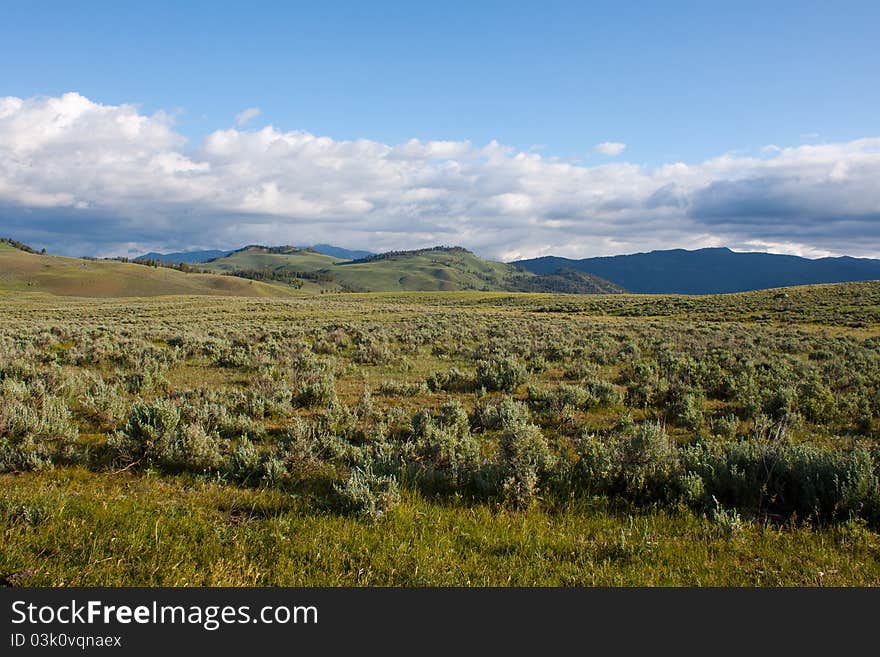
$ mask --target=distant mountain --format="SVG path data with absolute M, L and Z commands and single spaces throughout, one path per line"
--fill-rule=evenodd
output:
M 726 248 L 706 248 L 692 251 L 679 249 L 577 260 L 551 256 L 518 261 L 511 263 L 538 274 L 554 274 L 564 269 L 588 272 L 636 293 L 659 293 L 703 294 L 735 292 L 809 284 L 880 280 L 880 260 L 845 257 L 810 259 L 796 256 L 761 253 L 738 253 Z
M 172 263 L 202 263 L 229 255 L 242 249 L 224 251 L 220 250 L 213 250 L 178 252 L 164 254 L 155 252 L 151 252 L 137 257 L 135 260 L 153 260 Z M 275 248 L 283 248 L 303 250 L 308 250 L 340 259 L 350 260 L 362 258 L 372 255 L 371 251 L 359 250 L 351 250 L 327 244 L 317 244 L 313 246 L 285 247 L 271 247 Z
M 199 251 L 179 252 L 164 254 L 152 252 L 137 257 L 135 260 L 154 260 L 162 262 L 177 263 L 202 263 L 220 257 L 228 255 L 231 251 L 207 250 Z
M 372 255 L 372 252 L 363 250 L 352 250 L 327 244 L 317 244 L 310 247 L 300 247 L 303 248 L 308 248 L 319 253 L 341 259 L 352 260 L 364 258 Z

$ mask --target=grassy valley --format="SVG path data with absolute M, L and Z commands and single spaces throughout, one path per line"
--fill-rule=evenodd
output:
M 570 295 L 500 291 L 391 292 L 251 299 L 202 295 L 105 299 L 11 293 L 0 295 L 0 576 L 9 585 L 558 585 L 879 585 L 880 581 L 880 283 L 857 283 L 717 296 Z M 157 270 L 129 264 L 138 273 Z

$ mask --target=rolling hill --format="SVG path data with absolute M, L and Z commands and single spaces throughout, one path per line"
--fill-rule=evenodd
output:
M 428 249 L 384 253 L 346 262 L 334 268 L 333 275 L 344 287 L 353 291 L 445 291 L 475 289 L 495 290 L 506 289 L 506 284 L 516 273 L 515 269 L 506 264 L 481 259 L 469 251 L 459 247 L 444 248 L 436 247 Z
M 228 272 L 245 270 L 278 269 L 284 269 L 290 271 L 313 272 L 325 269 L 346 260 L 322 254 L 314 250 L 290 246 L 267 247 L 258 245 L 250 245 L 231 252 L 227 255 L 216 258 L 203 263 L 205 268 L 221 272 Z
M 409 251 L 388 252 L 353 260 L 345 260 L 321 254 L 313 250 L 288 246 L 270 247 L 252 245 L 203 264 L 214 271 L 253 276 L 259 273 L 263 279 L 284 281 L 287 276 L 294 276 L 326 290 L 358 292 L 418 291 L 447 291 L 470 290 L 587 293 L 614 293 L 624 291 L 618 286 L 583 272 L 569 272 L 547 276 L 537 275 L 507 264 L 483 259 L 461 247 L 438 247 Z
M 554 274 L 563 269 L 587 272 L 612 282 L 634 293 L 662 294 L 666 293 L 695 294 L 728 293 L 799 285 L 863 281 L 880 279 L 880 260 L 845 257 L 810 259 L 796 256 L 761 253 L 738 253 L 726 248 L 708 248 L 691 251 L 679 249 L 577 260 L 551 256 L 519 261 L 511 263 L 538 274 Z
M 154 266 L 139 262 L 42 255 L 15 240 L 2 240 L 0 244 L 0 294 L 15 292 L 39 292 L 65 296 L 104 297 L 125 297 L 185 294 L 275 297 L 306 293 L 337 292 L 454 291 L 469 290 L 578 293 L 619 293 L 624 289 L 588 273 L 571 270 L 547 275 L 538 275 L 508 264 L 482 259 L 462 247 L 437 247 L 412 251 L 392 252 L 347 260 L 292 246 L 271 247 L 250 245 L 187 268 L 169 260 L 168 266 Z
M 108 260 L 96 260 L 33 254 L 7 243 L 0 243 L 0 293 L 39 292 L 63 296 L 98 297 L 139 297 L 169 295 L 197 295 L 263 297 L 286 297 L 295 293 L 291 288 L 233 277 L 210 274 L 189 274 L 167 268 Z

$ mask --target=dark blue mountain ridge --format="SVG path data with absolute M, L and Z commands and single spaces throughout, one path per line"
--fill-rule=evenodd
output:
M 552 256 L 522 260 L 510 263 L 535 273 L 548 274 L 564 269 L 579 270 L 601 277 L 635 293 L 665 293 L 698 294 L 726 293 L 809 284 L 880 280 L 880 260 L 845 256 L 811 259 L 797 256 L 754 252 L 738 252 L 722 247 L 693 250 L 674 249 L 624 255 L 588 258 L 578 260 Z
M 367 257 L 374 254 L 372 252 L 364 250 L 353 250 L 326 244 L 316 244 L 310 247 L 300 247 L 303 248 L 309 248 L 325 255 L 342 259 L 356 260 Z
M 134 260 L 152 260 L 171 263 L 202 263 L 220 257 L 228 255 L 232 251 L 208 250 L 203 250 L 199 251 L 177 252 L 164 254 L 155 252 L 151 252 L 134 258 Z

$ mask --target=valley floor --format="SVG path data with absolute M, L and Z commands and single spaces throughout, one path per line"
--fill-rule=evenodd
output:
M 793 288 L 784 299 L 768 292 L 708 297 L 589 296 L 492 293 L 350 294 L 288 299 L 169 297 L 150 299 L 87 299 L 0 294 L 0 582 L 15 586 L 160 585 L 250 586 L 255 585 L 559 585 L 840 586 L 880 584 L 880 283 Z

